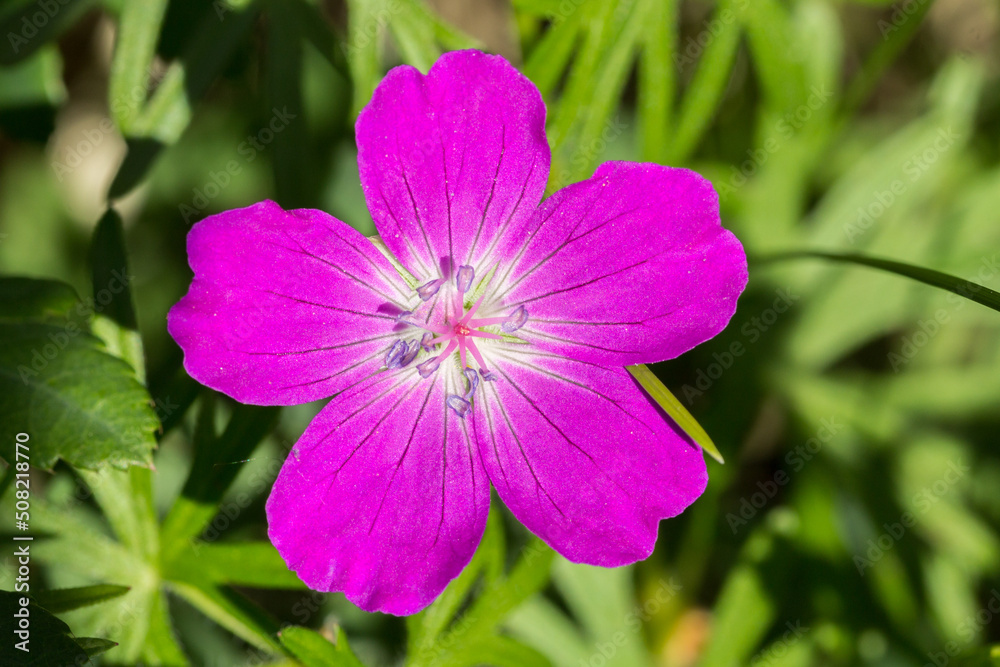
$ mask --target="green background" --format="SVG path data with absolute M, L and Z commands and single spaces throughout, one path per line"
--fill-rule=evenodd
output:
M 392 0 L 213 2 L 189 0 L 37 0 L 7 2 L 0 13 L 0 454 L 10 463 L 17 431 L 30 433 L 33 626 L 39 665 L 90 653 L 94 663 L 164 665 L 340 664 L 633 666 L 988 665 L 1000 632 L 1000 312 L 914 280 L 850 263 L 778 255 L 807 250 L 891 258 L 999 289 L 1000 266 L 1000 5 L 990 0 L 835 1 L 831 0 L 506 0 L 467 2 Z M 750 283 L 730 327 L 713 341 L 653 369 L 710 434 L 728 463 L 709 462 L 708 492 L 680 517 L 662 523 L 656 551 L 647 561 L 615 571 L 571 565 L 533 541 L 504 510 L 494 510 L 486 538 L 472 565 L 428 611 L 406 620 L 358 611 L 342 597 L 306 591 L 266 540 L 263 505 L 284 456 L 321 404 L 279 410 L 241 406 L 187 379 L 164 318 L 190 282 L 183 241 L 192 224 L 208 214 L 272 198 L 285 207 L 322 208 L 366 233 L 374 232 L 358 180 L 352 121 L 388 68 L 406 62 L 426 71 L 442 51 L 473 47 L 503 54 L 535 82 L 546 100 L 553 165 L 549 191 L 585 178 L 605 159 L 643 160 L 696 169 L 719 190 L 724 224 L 742 240 L 750 258 Z M 2 543 L 13 545 L 15 492 L 10 469 L 0 505 Z M 13 591 L 18 564 L 4 546 L 0 590 Z

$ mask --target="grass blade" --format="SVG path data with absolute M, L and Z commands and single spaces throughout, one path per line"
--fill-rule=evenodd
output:
M 671 148 L 668 164 L 677 165 L 683 163 L 697 146 L 714 116 L 726 87 L 735 58 L 741 32 L 741 22 L 737 20 L 722 21 L 722 13 L 734 11 L 728 7 L 734 3 L 728 2 L 720 6 L 716 13 L 717 19 L 723 26 L 705 49 L 693 78 L 682 99 L 676 133 Z
M 1000 293 L 979 284 L 939 271 L 896 261 L 850 253 L 833 253 L 810 251 L 797 251 L 762 257 L 756 260 L 757 265 L 792 259 L 822 259 L 838 262 L 852 263 L 894 273 L 953 293 L 1000 312 Z
M 720 463 L 724 463 L 723 457 L 712 440 L 696 420 L 650 369 L 644 364 L 625 367 L 647 393 L 688 436 L 711 456 Z

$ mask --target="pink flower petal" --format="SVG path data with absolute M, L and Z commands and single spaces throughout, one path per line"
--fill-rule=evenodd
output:
M 184 351 L 184 366 L 193 378 L 244 403 L 272 405 L 298 404 L 327 397 L 374 373 L 396 338 L 392 331 L 409 289 L 383 255 L 356 230 L 320 211 L 285 211 L 269 200 L 253 206 L 213 215 L 195 224 L 188 236 L 188 255 L 195 277 L 188 293 L 168 314 L 168 330 Z
M 270 539 L 293 571 L 313 590 L 342 592 L 361 609 L 402 615 L 414 613 L 428 605 L 469 562 L 483 534 L 489 506 L 489 482 L 467 433 L 476 417 L 471 413 L 463 420 L 447 407 L 444 384 L 440 377 L 422 381 L 412 369 L 383 374 L 334 398 L 310 425 L 287 458 L 267 503 Z
M 674 430 L 623 368 L 612 369 L 550 355 L 513 352 L 495 364 L 496 382 L 483 382 L 486 414 L 474 420 L 474 433 L 487 472 L 501 499 L 526 527 L 571 561 L 611 567 L 624 565 L 646 558 L 654 548 L 659 520 L 679 514 L 705 490 L 708 475 L 701 451 Z
M 370 210 L 381 237 L 397 259 L 421 280 L 449 276 L 459 265 L 477 265 L 494 242 L 509 236 L 518 238 L 541 198 L 549 172 L 550 154 L 544 131 L 545 107 L 535 86 L 504 59 L 472 50 L 444 54 L 425 77 L 409 65 L 397 67 L 389 72 L 356 122 L 360 177 Z
M 709 182 L 694 172 L 651 164 L 612 162 L 603 164 L 591 179 L 560 190 L 542 204 L 533 221 L 526 242 L 507 239 L 502 251 L 517 258 L 499 277 L 507 290 L 502 300 L 511 308 L 523 305 L 530 315 L 517 335 L 541 349 L 612 367 L 671 359 L 718 334 L 731 318 L 748 276 L 744 250 L 734 235 L 720 226 L 718 199 Z

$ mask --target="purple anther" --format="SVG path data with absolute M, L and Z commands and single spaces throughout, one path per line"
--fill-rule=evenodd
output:
M 404 368 L 415 359 L 421 348 L 420 341 L 414 339 L 408 343 L 408 347 L 404 355 L 403 353 L 400 363 Z
M 466 415 L 471 408 L 471 403 L 465 399 L 457 395 L 449 395 L 446 400 L 447 405 L 460 417 L 464 419 Z
M 416 367 L 421 377 L 427 378 L 437 370 L 440 364 L 440 360 L 438 357 L 434 357 L 420 364 Z
M 404 311 L 395 316 L 396 322 L 401 322 L 410 323 L 405 319 L 409 317 L 414 313 L 412 311 Z
M 407 349 L 407 346 L 405 342 L 401 340 L 397 340 L 391 347 L 385 358 L 385 364 L 387 368 L 392 369 L 400 368 L 403 365 L 402 360 Z
M 492 371 L 480 369 L 480 374 L 485 382 L 486 381 L 492 382 L 497 380 L 496 374 Z
M 474 278 L 475 273 L 473 267 L 468 265 L 463 265 L 458 268 L 456 279 L 456 284 L 459 292 L 464 294 L 468 291 Z
M 501 325 L 501 330 L 508 333 L 513 332 L 521 328 L 526 322 L 528 318 L 528 312 L 522 304 L 514 312 L 513 311 Z
M 429 332 L 423 334 L 421 339 L 420 344 L 424 350 L 429 352 L 433 350 L 434 346 L 430 344 L 430 341 L 434 339 L 435 335 Z
M 467 366 L 462 372 L 468 382 L 468 387 L 464 397 L 465 399 L 469 399 L 475 391 L 479 383 L 479 378 L 477 372 L 473 369 Z
M 437 294 L 440 288 L 444 284 L 445 280 L 439 278 L 426 283 L 418 288 L 416 290 L 421 300 L 426 302 Z

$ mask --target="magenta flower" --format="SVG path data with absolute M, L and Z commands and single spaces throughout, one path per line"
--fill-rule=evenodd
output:
M 168 330 L 185 351 L 185 368 L 198 381 L 248 404 L 289 405 L 333 397 L 305 431 L 283 466 L 267 504 L 270 538 L 291 569 L 314 590 L 342 591 L 360 608 L 408 615 L 428 605 L 470 560 L 484 531 L 492 487 L 522 524 L 571 561 L 607 566 L 623 566 L 650 555 L 661 519 L 677 515 L 703 492 L 708 478 L 702 454 L 646 396 L 622 366 L 671 359 L 715 335 L 728 323 L 747 278 L 746 258 L 738 240 L 720 225 L 717 196 L 707 181 L 691 171 L 648 164 L 605 162 L 591 179 L 566 187 L 541 203 L 551 160 L 544 132 L 545 105 L 533 84 L 500 57 L 467 50 L 444 55 L 425 77 L 411 67 L 396 67 L 386 76 L 356 124 L 361 182 L 384 249 L 333 217 L 315 210 L 284 211 L 271 201 L 212 216 L 193 226 L 187 246 L 195 276 L 189 292 L 169 313 Z

